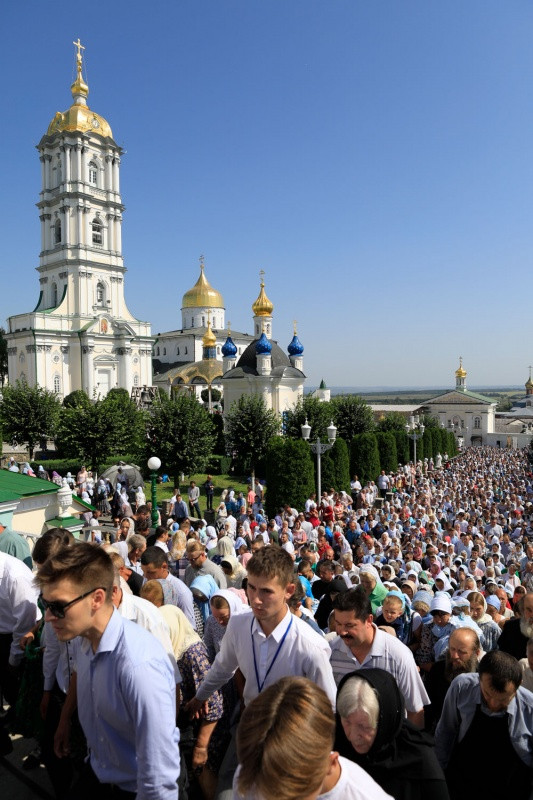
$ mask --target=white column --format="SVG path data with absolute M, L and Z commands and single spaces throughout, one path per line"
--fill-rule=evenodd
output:
M 87 148 L 84 146 L 81 147 L 81 165 L 80 182 L 86 182 L 86 160 L 85 153 L 87 152 Z
M 44 155 L 41 155 L 39 159 L 41 163 L 41 178 L 42 190 L 44 191 L 46 188 L 46 176 L 45 159 Z
M 71 166 L 70 151 L 70 147 L 65 146 L 64 151 L 64 163 L 65 167 L 64 172 L 64 176 L 65 182 L 69 183 L 71 179 Z M 67 189 L 68 191 L 68 186 Z
M 68 205 L 64 205 L 63 208 L 64 213 L 63 234 L 63 242 L 68 245 L 70 244 L 70 209 Z
M 111 155 L 105 155 L 105 189 L 108 191 L 112 191 L 112 160 L 113 160 Z
M 81 180 L 81 146 L 78 144 L 75 149 L 76 153 L 76 179 L 79 183 Z
M 52 156 L 48 154 L 45 154 L 46 165 L 45 176 L 45 186 L 46 190 L 49 190 L 51 186 L 51 176 L 52 170 L 51 166 L 52 162 Z
M 46 248 L 46 224 L 45 215 L 41 213 L 40 217 L 41 227 L 41 251 L 44 251 Z
M 118 195 L 120 191 L 119 186 L 119 169 L 120 159 L 116 156 L 113 161 L 113 191 Z
M 115 229 L 115 249 L 117 253 L 121 254 L 122 245 L 121 242 L 121 224 L 122 220 L 121 216 L 116 216 L 114 221 Z

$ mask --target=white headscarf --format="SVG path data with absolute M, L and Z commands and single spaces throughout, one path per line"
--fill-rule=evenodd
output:
M 222 589 L 217 591 L 212 595 L 211 600 L 215 597 L 220 596 L 227 602 L 230 610 L 230 616 L 251 612 L 251 608 L 243 603 L 240 597 L 235 592 L 230 589 Z

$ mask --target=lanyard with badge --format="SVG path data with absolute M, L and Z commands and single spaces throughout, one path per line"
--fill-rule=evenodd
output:
M 291 613 L 291 619 L 273 657 L 262 682 L 260 683 L 253 638 L 253 630 L 254 618 L 252 621 L 250 630 L 252 641 L 252 648 L 258 693 L 262 691 L 269 674 L 280 652 L 291 627 L 293 621 L 293 617 Z

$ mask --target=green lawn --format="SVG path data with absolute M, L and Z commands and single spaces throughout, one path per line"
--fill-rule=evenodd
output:
M 215 497 L 217 505 L 223 489 L 234 489 L 236 493 L 242 491 L 246 497 L 247 491 L 247 484 L 242 482 L 227 474 L 221 475 L 213 475 L 212 480 L 215 486 Z M 190 480 L 194 480 L 201 489 L 201 495 L 200 504 L 203 509 L 205 502 L 205 493 L 202 486 L 208 475 L 204 473 L 191 476 L 180 485 L 182 493 L 186 498 L 188 488 Z M 169 483 L 157 485 L 157 495 L 158 503 L 165 499 L 169 499 L 173 494 L 174 485 L 172 479 Z M 145 485 L 145 490 L 147 498 L 149 498 L 150 492 L 150 484 L 148 479 Z

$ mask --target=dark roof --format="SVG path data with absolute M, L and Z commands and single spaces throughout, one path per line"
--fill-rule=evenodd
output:
M 258 338 L 256 338 L 248 345 L 240 357 L 235 367 L 224 374 L 224 378 L 238 378 L 247 375 L 258 375 L 256 345 Z M 279 346 L 274 340 L 270 340 L 272 347 L 271 353 L 272 365 L 271 377 L 302 377 L 303 373 L 292 366 L 288 356 Z

